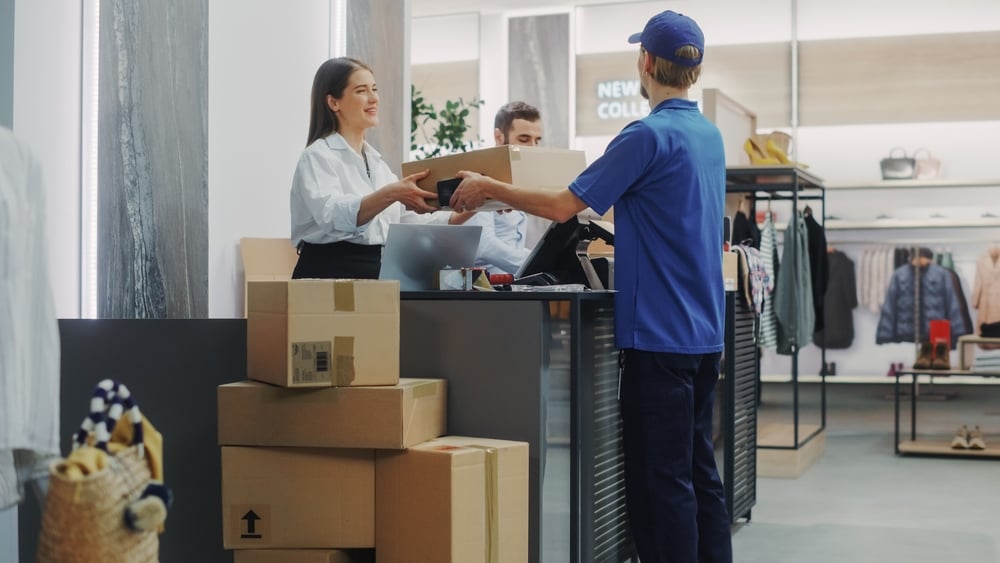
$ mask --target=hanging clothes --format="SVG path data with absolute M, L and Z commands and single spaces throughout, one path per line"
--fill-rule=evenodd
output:
M 732 230 L 732 242 L 737 245 L 742 244 L 748 245 L 756 249 L 760 249 L 761 243 L 761 232 L 755 221 L 750 220 L 741 208 L 736 213 L 733 219 Z
M 1000 246 L 994 246 L 978 259 L 977 263 L 972 295 L 972 307 L 977 310 L 976 325 L 989 324 L 1000 321 Z
M 975 328 L 970 313 L 968 302 L 965 296 L 960 277 L 954 268 L 954 262 L 950 250 L 945 252 L 936 254 L 935 259 L 941 261 L 937 263 L 950 272 L 957 300 L 959 305 L 964 327 L 970 333 L 975 332 Z
M 760 252 L 751 246 L 742 244 L 733 246 L 733 251 L 737 253 L 741 277 L 738 285 L 742 287 L 745 301 L 755 314 L 760 315 L 763 311 L 763 305 L 768 295 L 773 291 L 774 285 L 767 273 L 762 261 Z
M 828 257 L 828 284 L 824 298 L 825 324 L 814 333 L 813 341 L 830 349 L 846 349 L 852 345 L 854 337 L 853 311 L 858 305 L 855 269 L 855 264 L 847 255 L 840 251 L 831 251 Z
M 761 242 L 760 251 L 761 261 L 767 275 L 771 281 L 772 291 L 765 297 L 761 315 L 759 345 L 765 348 L 775 348 L 777 344 L 777 322 L 774 305 L 774 298 L 777 285 L 778 260 L 776 238 L 776 230 L 770 212 L 767 212 L 761 230 Z
M 970 333 L 964 324 L 950 272 L 938 265 L 931 263 L 919 268 L 909 264 L 900 267 L 894 272 L 881 313 L 877 330 L 876 344 L 899 342 L 923 342 L 929 338 L 929 319 L 947 319 L 951 325 L 952 348 L 956 344 L 959 336 Z M 919 311 L 915 311 L 916 307 L 915 298 L 915 275 L 919 275 L 920 294 L 919 299 Z M 918 315 L 919 334 L 914 334 L 914 315 Z
M 778 275 L 775 291 L 775 312 L 778 324 L 778 339 L 777 350 L 779 354 L 791 355 L 794 349 L 803 347 L 811 342 L 815 321 L 808 249 L 809 247 L 807 227 L 801 214 L 797 213 L 785 229 L 781 265 Z
M 21 143 L 16 140 L 10 130 L 0 127 L 0 391 L 0 453 L 0 462 L 7 464 L 4 475 L 11 476 L 10 463 L 13 459 L 19 476 L 25 474 L 17 460 L 26 458 L 19 453 L 34 453 L 47 457 L 59 454 L 59 405 L 60 349 L 58 329 L 49 280 L 45 239 L 45 203 L 40 164 Z M 6 498 L 0 499 L 0 509 L 17 501 L 6 486 Z
M 827 289 L 828 277 L 828 261 L 827 242 L 823 228 L 815 219 L 812 214 L 811 209 L 807 207 L 804 216 L 804 221 L 807 229 L 808 249 L 814 312 L 814 326 L 812 332 L 824 329 L 824 296 Z

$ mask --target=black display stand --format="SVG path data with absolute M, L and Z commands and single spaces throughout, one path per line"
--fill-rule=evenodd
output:
M 814 216 L 821 225 L 825 223 L 825 192 L 821 179 L 793 165 L 773 166 L 739 166 L 727 168 L 727 193 L 746 193 L 753 203 L 752 215 L 756 211 L 758 202 L 768 202 L 768 211 L 772 201 L 786 201 L 791 203 L 792 214 L 797 213 L 799 201 L 811 201 L 819 203 L 819 210 L 814 212 Z M 760 444 L 759 449 L 798 450 L 825 432 L 826 420 L 826 379 L 824 373 L 820 383 L 821 402 L 820 411 L 820 425 L 806 434 L 800 427 L 799 348 L 794 347 L 790 356 L 791 381 L 793 394 L 793 421 L 789 444 Z M 781 264 L 780 267 L 798 268 L 796 247 L 792 246 L 792 264 Z M 821 348 L 821 363 L 826 364 L 826 350 L 822 342 L 815 342 Z M 797 221 L 791 220 L 786 228 L 794 232 L 797 227 Z M 798 245 L 797 236 L 791 236 L 792 244 Z
M 1000 373 L 987 373 L 959 370 L 910 370 L 896 371 L 894 382 L 894 450 L 896 455 L 908 455 L 948 457 L 1000 458 L 1000 446 L 992 445 L 982 450 L 962 449 L 952 449 L 949 444 L 953 436 L 941 437 L 917 437 L 917 410 L 919 394 L 918 389 L 920 376 L 936 377 L 967 376 L 990 378 L 1000 378 Z M 901 403 L 904 398 L 910 398 L 910 431 L 908 440 L 901 440 Z M 900 381 L 903 377 L 910 377 L 910 393 L 905 397 Z

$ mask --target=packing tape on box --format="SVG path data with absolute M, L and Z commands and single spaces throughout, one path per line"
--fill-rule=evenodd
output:
M 355 290 L 353 281 L 335 281 L 333 285 L 334 297 L 334 311 L 340 311 L 351 312 L 355 311 Z
M 485 454 L 485 485 L 486 555 L 485 563 L 499 563 L 499 532 L 498 528 L 499 518 L 499 482 L 498 451 L 496 447 L 468 443 L 465 447 L 482 450 Z
M 338 336 L 334 338 L 333 348 L 334 362 L 333 384 L 337 386 L 348 386 L 355 380 L 354 351 L 354 337 L 350 336 Z

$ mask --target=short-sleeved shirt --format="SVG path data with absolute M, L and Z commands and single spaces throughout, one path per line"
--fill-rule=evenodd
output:
M 723 350 L 725 297 L 721 261 L 725 191 L 725 155 L 720 131 L 702 115 L 694 101 L 669 98 L 658 105 L 649 116 L 628 125 L 609 145 L 604 155 L 591 164 L 570 186 L 570 190 L 601 215 L 615 206 L 615 267 L 616 347 L 696 355 Z

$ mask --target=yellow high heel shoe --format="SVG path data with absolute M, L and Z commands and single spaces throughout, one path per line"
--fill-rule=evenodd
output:
M 758 139 L 751 137 L 744 142 L 744 150 L 748 155 L 752 165 L 776 165 L 781 162 L 774 156 L 768 154 L 766 145 L 762 145 Z
M 771 157 L 776 159 L 780 164 L 787 165 L 797 166 L 804 169 L 809 167 L 808 165 L 791 160 L 787 155 L 787 148 L 790 138 L 787 134 L 777 131 L 768 135 L 765 146 L 767 154 Z M 779 146 L 778 142 L 782 142 L 783 146 Z

